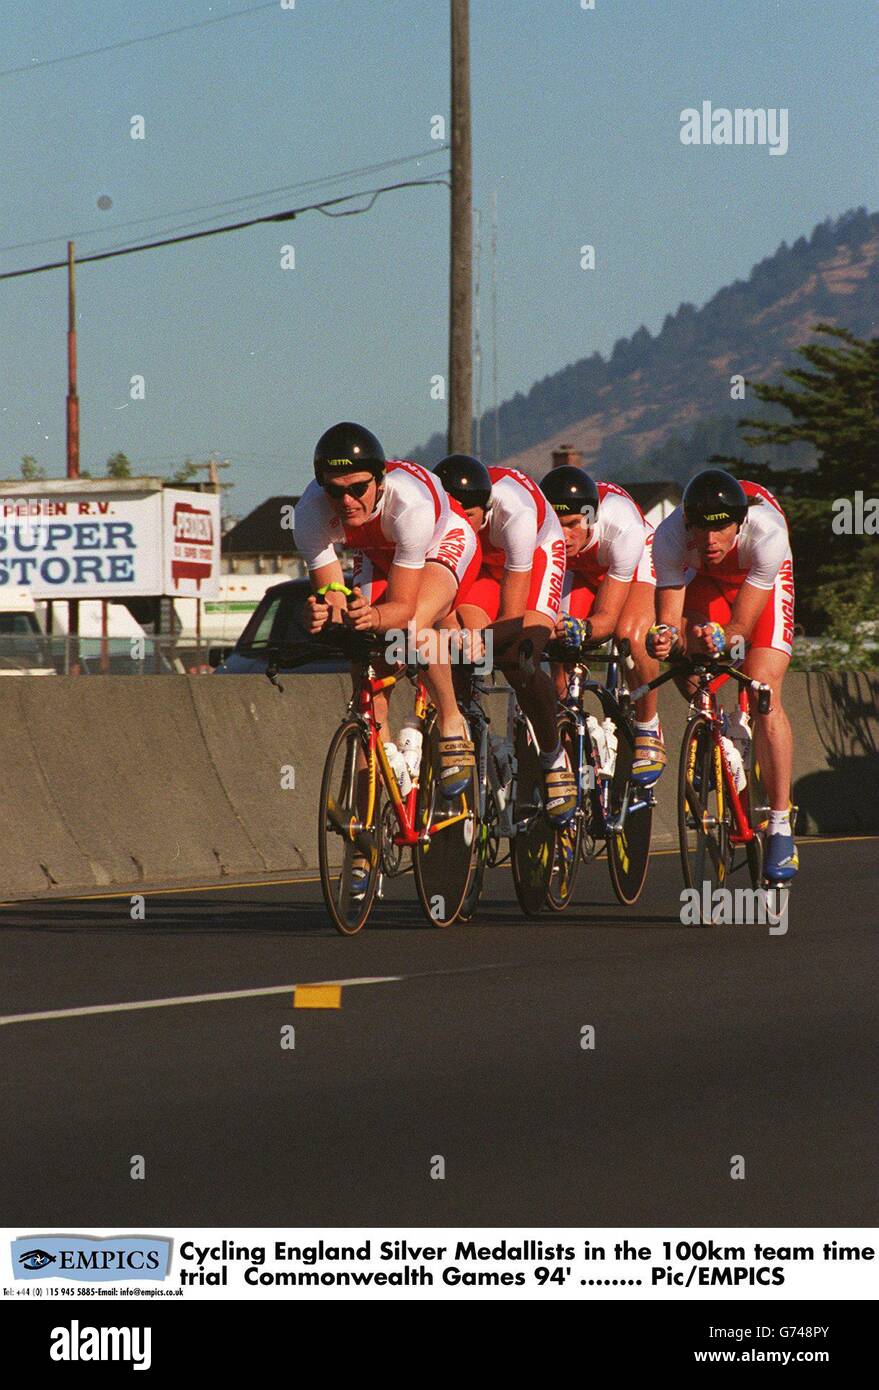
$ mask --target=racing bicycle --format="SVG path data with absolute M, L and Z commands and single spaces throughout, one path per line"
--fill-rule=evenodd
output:
M 560 701 L 559 720 L 560 738 L 577 781 L 577 807 L 572 821 L 557 833 L 555 854 L 546 899 L 551 910 L 562 911 L 571 902 L 581 863 L 590 863 L 605 846 L 613 893 L 621 904 L 631 907 L 638 899 L 644 886 L 649 860 L 655 797 L 652 788 L 645 788 L 632 781 L 635 742 L 633 697 L 629 695 L 623 668 L 632 668 L 629 640 L 588 642 L 576 648 L 556 637 L 546 647 L 545 657 L 562 665 L 567 679 L 567 695 Z M 604 682 L 591 678 L 587 659 L 607 666 Z

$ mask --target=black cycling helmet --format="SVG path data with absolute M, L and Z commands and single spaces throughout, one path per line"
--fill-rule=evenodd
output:
M 686 525 L 706 529 L 720 528 L 735 523 L 741 526 L 750 505 L 748 497 L 738 480 L 723 469 L 708 469 L 691 478 L 684 491 L 682 505 Z
M 376 436 L 363 426 L 350 422 L 340 422 L 323 433 L 316 446 L 314 453 L 314 474 L 320 484 L 335 475 L 356 470 L 369 471 L 377 480 L 383 476 L 386 468 L 386 460 L 383 448 Z
M 558 515 L 562 517 L 579 514 L 588 515 L 593 523 L 597 517 L 599 504 L 599 495 L 597 483 L 585 470 L 575 465 L 563 465 L 549 471 L 540 482 L 541 489 Z
M 446 492 L 456 500 L 466 509 L 475 507 L 486 508 L 490 498 L 492 485 L 488 469 L 478 458 L 464 454 L 456 453 L 447 456 L 438 463 L 433 470 L 440 480 Z

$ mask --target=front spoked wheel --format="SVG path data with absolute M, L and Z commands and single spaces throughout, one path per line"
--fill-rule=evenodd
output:
M 544 779 L 539 763 L 537 747 L 525 721 L 521 720 L 517 726 L 515 745 L 517 770 L 514 815 L 517 828 L 511 844 L 511 859 L 515 891 L 522 911 L 527 916 L 539 916 L 547 900 L 554 860 L 556 832 L 544 813 Z
M 451 799 L 444 797 L 438 786 L 440 760 L 438 723 L 434 717 L 424 732 L 422 761 L 416 815 L 416 828 L 421 838 L 413 850 L 414 875 L 421 905 L 429 921 L 439 927 L 450 926 L 459 918 L 467 900 L 478 848 L 478 784 L 476 766 L 471 768 L 468 784 L 463 792 Z
M 375 760 L 371 759 L 362 726 L 356 718 L 342 722 L 331 741 L 323 772 L 318 813 L 318 832 L 321 887 L 328 912 L 337 931 L 345 935 L 354 935 L 362 929 L 371 911 L 378 886 L 381 864 L 381 785 Z
M 700 714 L 691 718 L 686 729 L 682 746 L 678 780 L 678 820 L 680 855 L 685 886 L 699 892 L 701 925 L 712 925 L 711 900 L 714 890 L 726 885 L 732 857 L 730 834 L 730 813 L 722 774 L 720 750 L 713 741 L 711 721 Z
M 610 795 L 610 816 L 612 820 L 624 815 L 621 828 L 607 838 L 607 856 L 611 882 L 616 898 L 622 905 L 631 906 L 638 900 L 643 889 L 649 862 L 653 819 L 652 794 L 630 780 L 634 758 L 634 739 L 629 724 L 620 718 L 616 723 L 617 750 Z

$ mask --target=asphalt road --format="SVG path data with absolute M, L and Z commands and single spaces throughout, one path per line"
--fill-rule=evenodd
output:
M 0 1010 L 5 1022 L 24 1014 L 238 991 L 280 990 L 223 1000 L 10 1022 L 0 1029 L 4 1121 L 0 1138 L 0 1225 L 55 1228 L 273 1225 L 867 1225 L 876 1223 L 877 839 L 805 843 L 786 936 L 759 926 L 682 927 L 679 870 L 674 854 L 654 858 L 642 902 L 629 911 L 615 905 L 603 861 L 589 869 L 568 914 L 528 922 L 518 913 L 508 870 L 492 872 L 479 921 L 442 931 L 422 921 L 410 876 L 399 881 L 359 938 L 340 938 L 327 926 L 316 881 L 147 895 L 144 921 L 131 921 L 128 899 L 48 900 L 0 907 Z M 379 977 L 386 981 L 345 985 L 339 1009 L 293 1009 L 291 987 L 296 983 Z M 146 1177 L 131 1180 L 131 1155 L 143 1155 Z M 744 1159 L 744 1181 L 729 1176 L 735 1155 Z M 586 1025 L 596 1030 L 593 1050 L 580 1046 Z M 281 1047 L 282 1030 L 293 1025 L 295 1048 Z M 436 1156 L 444 1158 L 445 1178 L 431 1178 Z

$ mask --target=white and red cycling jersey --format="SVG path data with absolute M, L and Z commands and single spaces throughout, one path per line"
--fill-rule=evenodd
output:
M 691 532 L 686 528 L 682 505 L 662 521 L 656 531 L 653 555 L 659 587 L 686 587 L 684 614 L 693 620 L 714 621 L 727 625 L 736 595 L 745 582 L 767 592 L 767 601 L 750 636 L 751 647 L 768 647 L 790 654 L 792 650 L 794 618 L 794 586 L 791 548 L 786 518 L 776 498 L 759 484 L 740 479 L 741 486 L 749 497 L 758 499 L 749 508 L 732 548 L 717 565 L 707 566 L 697 552 Z
M 771 589 L 784 560 L 790 557 L 790 544 L 786 518 L 777 500 L 760 484 L 739 480 L 747 496 L 758 499 L 757 503 L 750 506 L 732 548 L 719 564 L 709 567 L 700 559 L 691 530 L 686 529 L 682 504 L 662 521 L 656 531 L 654 555 L 658 584 L 662 587 L 681 587 L 699 573 L 722 579 L 725 585 L 749 583 L 760 589 Z
M 454 575 L 459 589 L 477 573 L 480 557 L 479 544 L 459 504 L 450 498 L 435 475 L 411 461 L 393 460 L 387 464 L 382 490 L 372 515 L 360 526 L 346 526 L 336 513 L 325 491 L 316 480 L 309 484 L 295 508 L 294 525 L 296 543 L 311 572 L 337 559 L 336 545 L 355 549 L 355 578 L 369 601 L 376 601 L 385 590 L 390 566 L 421 570 L 429 559 L 442 565 Z
M 534 480 L 517 470 L 503 467 L 489 467 L 492 489 L 486 519 L 479 534 L 482 548 L 482 567 L 476 580 L 465 592 L 462 601 L 482 608 L 493 622 L 499 610 L 501 578 L 504 572 L 531 573 L 531 581 L 525 611 L 537 611 L 554 618 L 559 614 L 565 568 L 564 537 L 556 515 Z
M 584 584 L 596 590 L 606 577 L 625 583 L 636 581 L 656 584 L 652 561 L 653 527 L 646 520 L 634 499 L 619 485 L 598 481 L 599 506 L 589 541 L 578 553 L 567 557 L 567 568 L 574 585 Z

